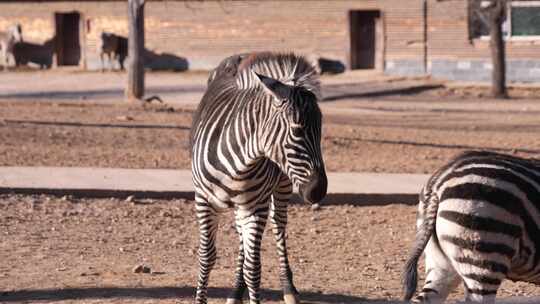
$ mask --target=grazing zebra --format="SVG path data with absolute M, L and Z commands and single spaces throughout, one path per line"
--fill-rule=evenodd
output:
M 0 32 L 0 50 L 2 51 L 2 55 L 4 62 L 4 70 L 6 70 L 9 64 L 9 55 L 13 55 L 13 48 L 16 43 L 23 41 L 21 24 L 17 24 L 9 27 L 6 32 Z
M 403 277 L 406 300 L 410 300 L 415 292 L 417 281 L 417 263 L 424 249 L 426 258 L 426 281 L 422 290 L 412 302 L 423 303 L 442 303 L 451 291 L 462 281 L 465 288 L 467 302 L 494 303 L 497 291 L 503 279 L 540 284 L 540 161 L 524 159 L 508 155 L 489 152 L 469 151 L 460 155 L 439 170 L 429 179 L 421 194 L 418 214 L 416 239 L 410 257 L 405 266 Z
M 192 171 L 195 190 L 196 212 L 200 229 L 199 262 L 200 266 L 196 298 L 197 303 L 207 303 L 207 287 L 210 273 L 216 261 L 216 235 L 218 227 L 218 214 L 226 208 L 234 208 L 236 229 L 240 239 L 233 291 L 227 303 L 240 303 L 247 287 L 251 303 L 259 303 L 261 271 L 260 252 L 261 241 L 267 218 L 270 217 L 280 262 L 280 277 L 286 304 L 297 304 L 297 294 L 287 256 L 286 240 L 287 206 L 294 183 L 306 201 L 313 203 L 319 202 L 326 195 L 327 181 L 320 145 L 322 116 L 317 103 L 320 93 L 319 83 L 313 67 L 302 57 L 290 54 L 257 53 L 236 61 L 234 56 L 225 60 L 214 72 L 208 88 L 194 116 L 191 134 L 192 152 Z

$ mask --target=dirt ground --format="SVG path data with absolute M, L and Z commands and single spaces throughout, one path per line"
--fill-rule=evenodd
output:
M 196 249 L 198 236 L 192 202 L 183 200 L 130 202 L 116 199 L 83 199 L 36 196 L 0 195 L 0 303 L 192 303 L 197 271 Z M 348 171 L 430 173 L 452 156 L 465 149 L 488 149 L 530 157 L 540 157 L 540 107 L 538 90 L 514 90 L 510 93 L 517 98 L 507 101 L 489 100 L 486 89 L 467 88 L 459 89 L 439 88 L 415 93 L 367 95 L 321 102 L 324 115 L 323 134 L 323 151 L 328 171 Z M 136 168 L 189 168 L 189 131 L 193 106 L 177 104 L 171 112 L 168 107 L 155 106 L 148 108 L 118 103 L 96 102 L 89 100 L 70 101 L 68 96 L 49 101 L 43 96 L 0 99 L 0 166 L 82 166 Z M 290 207 L 289 246 L 296 282 L 305 303 L 379 303 L 400 298 L 399 274 L 414 233 L 415 207 L 396 204 L 376 207 L 328 206 L 313 212 L 308 206 L 297 205 Z M 210 303 L 223 303 L 232 282 L 237 245 L 231 214 L 224 214 L 219 235 L 219 261 L 211 277 Z M 277 303 L 281 301 L 277 272 L 277 260 L 271 234 L 266 233 L 263 250 L 263 295 L 265 302 Z M 500 291 L 501 296 L 539 295 L 540 288 L 526 284 L 506 282 Z M 201 88 L 191 87 L 194 81 L 186 81 L 187 96 L 195 100 Z M 134 274 L 132 268 L 141 264 L 149 265 L 152 274 Z M 459 290 L 451 296 L 459 299 L 462 294 Z M 94 83 L 95 89 L 103 90 L 101 83 Z M 112 86 L 107 90 L 122 95 Z M 339 93 L 342 88 L 338 85 L 332 89 Z M 351 95 L 345 87 L 343 96 Z
M 140 201 L 130 202 L 114 199 L 79 199 L 63 197 L 5 195 L 0 198 L 0 225 L 2 233 L 0 247 L 0 303 L 56 302 L 68 303 L 192 303 L 197 272 L 197 258 L 196 251 L 198 234 L 192 202 L 183 200 L 169 201 Z M 399 274 L 413 236 L 415 207 L 397 205 L 378 207 L 326 206 L 315 212 L 305 205 L 289 207 L 288 245 L 297 288 L 301 291 L 301 298 L 308 303 L 379 303 L 400 297 Z M 237 248 L 237 237 L 232 226 L 232 213 L 226 213 L 221 218 L 218 242 L 218 263 L 211 276 L 210 303 L 223 303 L 231 285 Z M 263 265 L 262 288 L 265 302 L 276 303 L 281 301 L 277 267 L 277 258 L 271 233 L 267 230 L 264 237 L 262 261 Z M 500 292 L 501 296 L 538 294 L 540 288 L 528 284 L 506 282 Z M 135 273 L 131 270 L 141 263 L 151 268 L 151 274 Z M 459 297 L 463 294 L 458 290 L 452 297 Z
M 420 95 L 414 98 L 388 99 L 384 98 L 321 104 L 325 116 L 323 127 L 323 152 L 328 171 L 356 171 L 410 173 L 430 173 L 455 154 L 465 149 L 489 149 L 530 157 L 540 156 L 539 119 L 540 103 L 533 100 L 512 100 L 507 102 L 446 99 L 440 102 L 437 97 Z M 122 104 L 105 104 L 54 102 L 11 101 L 2 103 L 0 110 L 0 166 L 88 166 L 134 168 L 189 168 L 189 129 L 191 122 L 192 109 L 180 107 L 171 112 L 161 107 L 144 108 Z

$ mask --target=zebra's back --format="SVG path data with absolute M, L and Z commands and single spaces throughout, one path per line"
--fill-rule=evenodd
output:
M 456 157 L 433 175 L 422 190 L 417 222 L 417 236 L 411 257 L 407 263 L 405 275 L 406 298 L 410 298 L 417 285 L 411 281 L 417 278 L 411 267 L 416 267 L 417 259 L 425 247 L 427 276 L 425 285 L 417 300 L 445 298 L 454 283 L 462 279 L 465 284 L 468 301 L 484 301 L 491 296 L 494 300 L 498 287 L 504 279 L 540 283 L 540 198 L 540 169 L 538 160 L 525 159 L 509 155 L 480 151 L 468 151 Z M 438 272 L 447 274 L 444 280 Z

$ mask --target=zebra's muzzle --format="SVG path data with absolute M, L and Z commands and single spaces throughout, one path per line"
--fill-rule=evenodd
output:
M 327 190 L 327 178 L 324 169 L 322 170 L 313 172 L 309 178 L 309 182 L 304 184 L 299 187 L 299 191 L 305 201 L 313 204 L 319 202 L 326 196 Z

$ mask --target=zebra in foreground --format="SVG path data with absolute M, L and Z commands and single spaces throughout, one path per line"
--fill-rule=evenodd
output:
M 226 208 L 234 208 L 236 229 L 240 239 L 233 291 L 227 300 L 229 304 L 240 303 L 247 287 L 250 303 L 259 303 L 261 273 L 260 248 L 263 233 L 268 216 L 272 225 L 280 263 L 280 278 L 286 304 L 298 303 L 297 294 L 288 260 L 286 242 L 287 206 L 294 183 L 305 200 L 316 204 L 326 195 L 327 181 L 320 145 L 322 116 L 317 103 L 320 95 L 320 86 L 313 67 L 302 57 L 290 54 L 256 53 L 242 58 L 228 57 L 214 72 L 208 88 L 194 116 L 191 134 L 192 152 L 192 171 L 195 190 L 196 212 L 200 228 L 199 261 L 199 273 L 196 298 L 196 303 L 206 303 L 209 275 L 216 261 L 217 254 L 215 241 L 218 227 L 218 214 Z
M 425 248 L 426 262 L 426 280 L 422 291 L 414 298 L 413 302 L 422 303 L 441 303 L 460 282 L 464 283 L 466 302 L 494 303 L 498 288 L 504 279 L 540 284 L 540 161 L 519 158 L 513 156 L 489 152 L 469 151 L 460 155 L 438 170 L 429 180 L 421 192 L 417 222 L 417 230 L 415 242 L 404 270 L 403 279 L 406 300 L 410 300 L 416 290 L 417 278 L 417 263 Z

